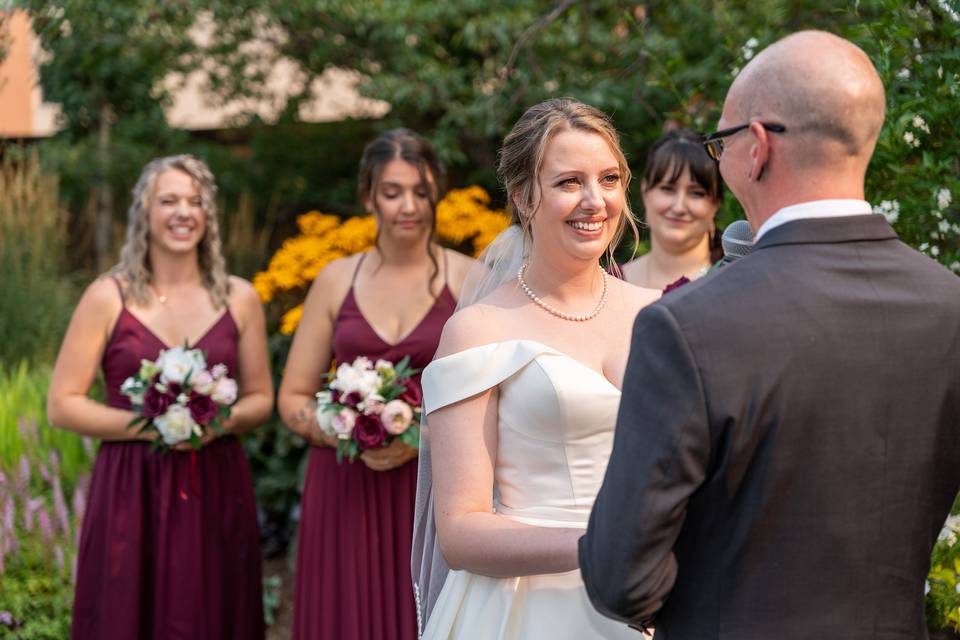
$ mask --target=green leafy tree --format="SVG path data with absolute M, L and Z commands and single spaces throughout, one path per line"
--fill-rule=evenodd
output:
M 250 0 L 239 0 L 213 9 L 228 44 L 257 32 L 271 42 L 272 50 L 297 62 L 309 81 L 291 103 L 310 98 L 310 81 L 331 67 L 352 69 L 362 75 L 358 90 L 365 96 L 390 102 L 391 110 L 383 125 L 405 124 L 429 133 L 460 181 L 495 186 L 493 171 L 500 140 L 525 107 L 551 96 L 570 95 L 610 112 L 624 137 L 624 147 L 638 170 L 649 144 L 676 123 L 702 130 L 714 129 L 727 88 L 737 72 L 760 49 L 788 33 L 805 28 L 826 29 L 855 41 L 873 57 L 888 88 L 888 117 L 868 183 L 868 198 L 879 203 L 898 193 L 901 214 L 896 224 L 904 238 L 950 266 L 958 259 L 947 245 L 957 241 L 944 228 L 943 219 L 953 223 L 951 204 L 934 214 L 933 205 L 944 204 L 943 188 L 958 197 L 956 159 L 947 149 L 958 111 L 955 93 L 959 34 L 955 0 L 937 0 L 908 4 L 886 0 L 852 1 L 842 4 L 824 1 L 772 0 L 750 3 L 726 0 L 709 3 L 623 0 L 464 0 L 439 4 L 430 0 L 283 0 L 263 6 Z M 922 146 L 907 146 L 902 137 L 919 114 L 931 131 L 915 130 Z M 727 220 L 743 214 L 731 197 L 721 215 Z M 235 69 L 241 69 L 235 49 L 228 46 Z M 225 79 L 219 86 L 229 92 L 231 83 Z M 251 78 L 243 76 L 248 92 Z
M 170 87 L 161 82 L 171 72 L 188 70 L 193 59 L 189 54 L 195 49 L 188 31 L 195 18 L 188 1 L 149 2 L 145 0 L 118 2 L 89 2 L 82 0 L 20 0 L 20 5 L 31 12 L 35 32 L 47 55 L 40 68 L 41 85 L 46 100 L 61 104 L 62 111 L 61 125 L 70 144 L 93 158 L 86 163 L 92 184 L 96 187 L 96 216 L 94 240 L 98 269 L 106 268 L 112 259 L 111 244 L 114 204 L 113 174 L 124 166 L 115 141 L 118 131 L 122 138 L 146 134 L 161 140 L 168 131 L 162 109 L 170 100 Z

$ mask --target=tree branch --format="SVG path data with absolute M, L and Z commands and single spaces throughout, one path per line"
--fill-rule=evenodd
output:
M 500 69 L 500 78 L 502 82 L 506 82 L 510 72 L 513 68 L 520 51 L 535 34 L 543 29 L 558 18 L 570 7 L 577 1 L 575 0 L 559 0 L 553 9 L 523 31 L 517 40 L 509 56 L 506 64 Z

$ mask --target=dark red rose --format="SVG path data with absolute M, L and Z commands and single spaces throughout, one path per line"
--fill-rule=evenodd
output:
M 331 403 L 340 403 L 341 392 L 336 389 L 330 389 L 331 397 Z
M 151 419 L 163 415 L 174 401 L 176 396 L 169 393 L 160 393 L 155 386 L 151 385 L 147 390 L 144 396 L 143 406 L 142 410 L 144 416 Z
M 408 404 L 413 408 L 420 407 L 422 403 L 422 393 L 420 385 L 418 382 L 411 378 L 405 382 L 405 391 L 401 394 L 399 398 Z
M 192 418 L 199 424 L 204 425 L 210 424 L 217 415 L 218 407 L 211 397 L 206 395 L 196 393 L 192 393 L 188 403 Z
M 341 404 L 354 408 L 363 400 L 363 396 L 357 391 L 354 391 L 340 397 L 337 401 Z
M 664 295 L 692 281 L 683 275 L 679 279 L 672 283 L 667 285 L 663 290 Z
M 379 417 L 372 415 L 364 415 L 362 414 L 357 417 L 352 435 L 361 450 L 372 449 L 380 447 L 384 444 L 387 433 Z

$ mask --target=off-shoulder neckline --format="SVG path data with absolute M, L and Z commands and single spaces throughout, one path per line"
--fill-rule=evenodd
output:
M 424 372 L 436 363 L 440 362 L 449 358 L 455 357 L 475 350 L 515 343 L 527 343 L 535 346 L 546 352 L 563 357 L 574 362 L 578 365 L 601 379 L 619 393 L 623 393 L 621 389 L 612 382 L 601 372 L 596 370 L 574 357 L 540 341 L 529 339 L 510 339 L 478 345 L 435 359 L 428 365 Z

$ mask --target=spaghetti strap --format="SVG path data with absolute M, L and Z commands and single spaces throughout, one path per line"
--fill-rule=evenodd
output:
M 443 260 L 444 280 L 444 286 L 449 288 L 448 273 L 448 266 L 449 260 L 446 248 L 441 248 Z
M 361 253 L 356 266 L 353 273 L 351 281 L 351 288 L 353 288 L 356 279 L 360 268 L 366 256 L 366 253 Z
M 122 285 L 119 279 L 114 275 L 108 277 L 110 277 L 116 284 L 121 301 L 123 307 L 125 308 L 125 297 Z

